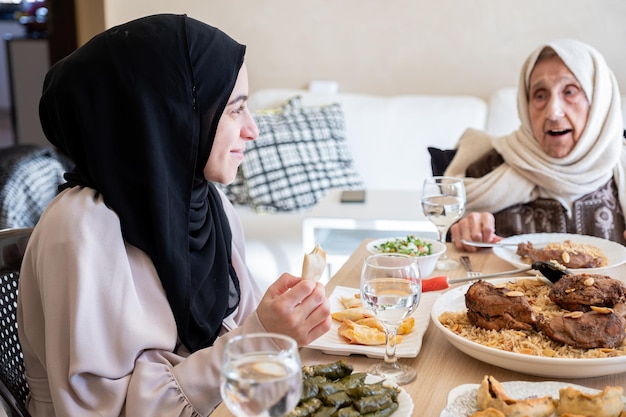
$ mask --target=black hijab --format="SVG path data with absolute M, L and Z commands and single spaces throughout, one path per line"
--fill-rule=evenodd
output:
M 119 216 L 123 235 L 127 242 L 146 252 L 153 261 L 176 319 L 180 340 L 191 351 L 210 346 L 218 336 L 223 318 L 234 311 L 239 301 L 239 285 L 231 260 L 231 231 L 217 191 L 203 176 L 219 120 L 231 94 L 244 59 L 245 48 L 217 29 L 183 15 L 156 15 L 139 19 L 107 30 L 52 67 L 46 76 L 40 106 L 40 119 L 48 140 L 72 158 L 76 166 L 67 176 L 63 187 L 84 186 L 93 188 L 102 194 L 105 202 Z

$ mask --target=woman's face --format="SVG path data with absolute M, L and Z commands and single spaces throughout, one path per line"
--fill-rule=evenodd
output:
M 580 138 L 586 125 L 590 104 L 580 84 L 574 75 L 558 56 L 554 55 L 537 62 L 530 75 L 529 90 L 529 113 L 533 133 L 541 148 L 551 157 L 559 158 L 567 156 L 572 150 Z
M 248 92 L 248 75 L 245 63 L 241 68 L 230 98 L 219 121 L 213 145 L 206 165 L 204 169 L 204 175 L 207 180 L 227 184 L 234 180 L 238 168 L 243 159 L 246 142 L 257 138 L 259 132 L 255 122 L 247 106 Z

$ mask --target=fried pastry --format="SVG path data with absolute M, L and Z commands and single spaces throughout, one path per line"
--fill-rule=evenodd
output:
M 335 320 L 342 322 L 348 320 L 355 322 L 361 319 L 369 318 L 374 316 L 370 313 L 368 309 L 364 307 L 357 307 L 355 308 L 350 308 L 335 312 L 331 313 L 331 317 Z
M 346 319 L 340 326 L 338 330 L 339 335 L 347 340 L 351 344 L 357 344 L 374 346 L 377 345 L 385 345 L 386 341 L 386 337 L 385 333 L 375 328 L 357 324 L 354 322 Z M 402 336 L 396 336 L 396 343 L 400 343 L 402 339 Z
M 415 325 L 415 321 L 414 317 L 407 317 L 401 323 L 397 330 L 397 335 L 405 335 L 411 332 Z M 374 328 L 384 332 L 384 327 L 377 318 L 373 317 L 369 317 L 355 321 L 356 324 L 363 325 Z
M 502 412 L 494 408 L 488 408 L 488 409 L 475 412 L 468 417 L 507 417 Z
M 363 304 L 361 299 L 356 297 L 341 297 L 340 300 L 345 309 L 350 308 L 363 307 Z
M 494 377 L 486 375 L 483 379 L 478 389 L 477 396 L 477 405 L 480 410 L 485 410 L 489 408 L 494 408 L 500 411 L 507 417 L 551 417 L 556 410 L 556 402 L 551 396 L 547 396 L 538 398 L 519 399 L 513 399 L 506 394 L 503 387 Z
M 600 417 L 619 417 L 624 407 L 623 398 L 623 387 L 607 386 L 600 392 L 596 394 L 592 394 L 584 393 L 577 389 L 568 386 L 559 390 L 560 399 L 557 409 L 559 415 L 570 414 L 577 415 Z

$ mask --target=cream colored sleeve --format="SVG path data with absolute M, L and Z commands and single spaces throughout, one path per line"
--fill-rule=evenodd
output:
M 249 292 L 244 292 L 243 305 L 232 320 L 237 328 L 218 339 L 214 346 L 187 356 L 179 349 L 175 321 L 162 287 L 151 260 L 140 250 L 123 242 L 117 218 L 90 189 L 70 189 L 55 199 L 42 218 L 30 241 L 21 276 L 18 315 L 20 334 L 32 395 L 28 409 L 36 416 L 138 416 L 206 416 L 220 403 L 219 370 L 223 347 L 227 340 L 236 334 L 263 330 L 255 314 L 250 309 Z

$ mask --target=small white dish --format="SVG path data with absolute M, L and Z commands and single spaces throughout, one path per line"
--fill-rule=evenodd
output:
M 402 342 L 397 345 L 396 355 L 400 358 L 412 358 L 417 356 L 421 349 L 423 336 L 427 329 L 430 321 L 430 311 L 435 300 L 442 294 L 431 292 L 429 293 L 422 293 L 421 299 L 418 307 L 412 315 L 415 319 L 415 326 L 411 333 L 403 336 Z M 348 356 L 352 354 L 361 354 L 372 358 L 376 358 L 380 359 L 384 358 L 385 346 L 371 346 L 352 344 L 347 343 L 338 333 L 338 329 L 341 324 L 334 320 L 331 329 L 326 333 L 307 346 L 307 347 L 320 350 L 326 354 L 333 355 Z M 344 311 L 344 307 L 341 303 L 341 297 L 350 297 L 358 293 L 360 289 L 347 287 L 337 286 L 329 297 L 331 305 L 331 312 Z
M 601 250 L 608 258 L 607 266 L 599 268 L 569 269 L 575 273 L 602 273 L 601 271 L 618 266 L 626 262 L 626 247 L 616 242 L 592 236 L 563 233 L 537 233 L 535 234 L 525 234 L 513 236 L 504 239 L 499 243 L 514 244 L 529 242 L 536 246 L 545 246 L 546 243 L 561 242 L 568 240 L 577 244 L 587 244 L 595 246 Z M 518 268 L 529 266 L 528 264 L 523 262 L 517 252 L 517 246 L 500 246 L 493 248 L 493 253 L 497 256 Z
M 418 237 L 422 241 L 431 244 L 431 254 L 424 256 L 416 256 L 421 276 L 423 278 L 429 277 L 434 271 L 440 256 L 447 250 L 446 246 L 437 240 Z M 368 242 L 366 247 L 369 252 L 373 254 L 384 253 L 376 248 L 381 245 L 390 241 L 394 241 L 398 239 L 406 239 L 406 235 L 401 237 L 391 237 L 378 239 Z

